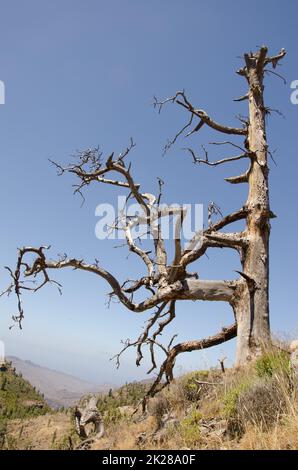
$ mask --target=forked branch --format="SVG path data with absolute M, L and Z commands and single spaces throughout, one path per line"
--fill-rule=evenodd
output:
M 248 153 L 243 153 L 237 156 L 224 158 L 213 162 L 210 162 L 208 157 L 208 153 L 204 147 L 203 148 L 205 153 L 205 157 L 206 158 L 202 159 L 196 155 L 194 151 L 190 148 L 186 148 L 185 150 L 189 152 L 191 154 L 194 163 L 205 164 L 211 166 L 216 166 L 230 162 L 231 162 L 243 159 L 249 157 Z
M 194 118 L 198 118 L 199 122 L 195 125 L 196 126 L 185 135 L 188 137 L 194 133 L 198 132 L 204 125 L 206 125 L 216 131 L 222 133 L 230 135 L 247 135 L 247 125 L 242 128 L 232 127 L 223 125 L 217 122 L 209 116 L 205 110 L 201 109 L 195 108 L 188 99 L 184 90 L 182 91 L 178 91 L 175 95 L 164 100 L 158 100 L 155 96 L 153 106 L 158 109 L 159 113 L 160 113 L 164 105 L 168 103 L 175 103 L 187 110 L 191 115 L 190 119 L 186 125 L 182 127 L 170 141 L 165 145 L 164 154 L 177 140 L 191 125 Z
M 221 344 L 234 338 L 237 336 L 237 324 L 232 325 L 224 328 L 217 334 L 201 340 L 188 341 L 181 343 L 179 343 L 169 349 L 165 360 L 161 366 L 158 374 L 155 380 L 143 401 L 143 409 L 145 409 L 148 399 L 149 398 L 154 396 L 170 383 L 173 379 L 173 370 L 177 356 L 182 353 L 206 349 Z

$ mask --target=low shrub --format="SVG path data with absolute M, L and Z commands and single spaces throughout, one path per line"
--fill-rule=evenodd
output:
M 260 379 L 260 380 L 244 391 L 238 396 L 236 408 L 237 408 L 237 414 L 243 425 L 250 423 L 259 426 L 263 429 L 268 429 L 275 423 L 276 423 L 286 410 L 286 398 L 283 390 L 277 380 L 273 379 Z
M 202 419 L 202 415 L 197 409 L 193 409 L 180 423 L 180 433 L 185 445 L 192 448 L 197 445 L 199 441 L 201 436 L 200 427 L 200 420 Z
M 168 401 L 165 396 L 161 395 L 155 397 L 149 401 L 148 406 L 148 410 L 150 415 L 154 416 L 155 419 L 158 427 L 160 427 L 162 423 L 162 417 L 169 411 L 170 407 L 170 405 Z
M 237 417 L 239 396 L 243 393 L 249 388 L 250 384 L 248 381 L 246 382 L 241 382 L 233 386 L 224 396 L 223 413 L 224 417 L 228 418 L 233 418 Z
M 212 382 L 216 382 L 219 378 L 221 381 L 221 375 L 216 371 L 210 371 L 197 371 L 187 374 L 180 380 L 181 386 L 183 390 L 184 395 L 187 401 L 194 402 L 202 398 L 208 394 L 209 395 L 211 394 L 216 390 L 208 384 L 200 384 L 199 382 L 209 381 Z
M 272 377 L 277 374 L 282 374 L 289 377 L 291 372 L 289 355 L 283 351 L 271 351 L 264 354 L 259 358 L 255 361 L 255 368 L 257 375 L 261 378 L 268 377 Z

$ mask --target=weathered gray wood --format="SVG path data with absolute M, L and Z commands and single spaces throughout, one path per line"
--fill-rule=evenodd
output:
M 178 354 L 214 346 L 237 336 L 236 365 L 240 366 L 255 358 L 271 343 L 269 317 L 269 253 L 270 219 L 274 217 L 269 205 L 268 154 L 265 119 L 267 110 L 264 104 L 263 83 L 265 67 L 269 65 L 275 66 L 285 55 L 283 48 L 276 56 L 270 57 L 265 46 L 255 53 L 245 54 L 245 66 L 236 73 L 247 79 L 248 93 L 237 100 L 248 99 L 249 120 L 242 119 L 243 128 L 239 128 L 223 125 L 214 120 L 203 110 L 192 105 L 183 91 L 179 91 L 173 96 L 161 102 L 154 101 L 159 110 L 167 103 L 176 103 L 189 113 L 190 120 L 167 145 L 166 150 L 187 130 L 186 136 L 196 133 L 204 126 L 229 135 L 244 136 L 243 147 L 229 141 L 212 143 L 218 145 L 228 145 L 241 150 L 241 154 L 210 162 L 206 148 L 204 159 L 197 157 L 193 149 L 188 149 L 196 165 L 204 164 L 215 167 L 241 159 L 246 159 L 250 164 L 242 175 L 226 178 L 227 182 L 234 184 L 244 183 L 248 184 L 248 196 L 245 204 L 239 209 L 214 222 L 212 216 L 221 213 L 213 202 L 208 207 L 208 227 L 195 234 L 185 251 L 181 245 L 181 232 L 184 216 L 182 209 L 177 209 L 180 216 L 175 226 L 174 257 L 171 263 L 160 229 L 160 218 L 173 212 L 160 207 L 161 185 L 159 198 L 147 192 L 141 192 L 140 185 L 134 181 L 131 171 L 131 163 L 127 165 L 125 159 L 134 145 L 133 140 L 127 149 L 116 158 L 113 153 L 103 162 L 101 152 L 97 149 L 81 152 L 77 162 L 66 167 L 56 164 L 59 174 L 67 172 L 75 175 L 80 180 L 75 191 L 80 193 L 83 188 L 94 182 L 127 188 L 142 210 L 142 214 L 137 218 L 124 217 L 122 229 L 125 233 L 128 249 L 139 257 L 146 267 L 146 275 L 135 280 L 128 280 L 122 283 L 108 271 L 101 267 L 97 259 L 93 265 L 82 260 L 63 256 L 57 260 L 48 260 L 45 255 L 46 247 L 25 247 L 20 250 L 15 271 L 8 268 L 13 281 L 5 292 L 9 294 L 14 290 L 18 303 L 18 315 L 13 318 L 21 325 L 24 315 L 21 298 L 22 290 L 31 290 L 35 292 L 46 284 L 55 282 L 49 278 L 49 270 L 71 268 L 95 274 L 106 281 L 111 287 L 110 297 L 114 296 L 130 311 L 140 313 L 155 308 L 145 328 L 135 342 L 126 341 L 123 350 L 116 356 L 118 364 L 121 353 L 132 346 L 137 348 L 137 366 L 142 361 L 142 345 L 149 346 L 152 365 L 150 372 L 157 367 L 153 349 L 158 346 L 166 354 L 166 358 L 150 391 L 150 395 L 155 394 L 162 379 L 166 379 L 165 384 L 172 379 L 175 360 Z M 236 323 L 211 337 L 172 345 L 173 338 L 167 347 L 157 341 L 163 330 L 176 316 L 175 303 L 180 300 L 225 301 L 233 307 Z M 197 274 L 188 272 L 189 265 L 198 260 L 211 248 L 224 248 L 236 250 L 239 254 L 241 266 L 238 279 L 234 281 L 222 280 L 200 280 Z M 146 225 L 153 238 L 152 249 L 145 251 L 132 236 L 132 227 L 141 223 Z M 245 228 L 238 232 L 223 232 L 228 225 L 245 220 Z M 24 284 L 24 278 L 36 279 L 41 274 L 41 283 L 30 287 Z M 144 297 L 133 298 L 135 293 L 147 289 Z M 118 179 L 109 179 L 110 173 Z M 155 224 L 148 224 L 154 218 Z M 115 228 L 121 229 L 115 221 Z
M 252 161 L 248 176 L 248 182 L 249 192 L 246 207 L 248 211 L 246 234 L 248 241 L 248 247 L 245 251 L 242 261 L 243 272 L 253 279 L 254 285 L 249 286 L 247 282 L 243 281 L 243 286 L 239 287 L 237 299 L 234 304 L 237 323 L 237 341 L 236 364 L 241 365 L 261 353 L 262 349 L 270 344 L 269 306 L 269 246 L 270 224 L 269 187 L 268 178 L 268 146 L 266 138 L 265 121 L 265 109 L 263 97 L 264 85 L 263 87 L 264 65 L 263 57 L 267 55 L 267 48 L 261 48 L 260 52 L 251 56 L 246 55 L 246 75 L 249 86 L 249 122 L 246 146 L 252 156 Z

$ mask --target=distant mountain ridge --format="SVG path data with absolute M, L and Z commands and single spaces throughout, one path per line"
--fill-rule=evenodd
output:
M 113 387 L 109 384 L 104 384 L 98 385 L 59 371 L 38 365 L 29 360 L 23 360 L 14 356 L 8 356 L 7 360 L 12 362 L 13 365 L 18 373 L 22 373 L 23 377 L 27 380 L 38 390 L 43 393 L 48 404 L 53 407 L 56 408 L 63 406 L 72 406 L 84 395 L 90 393 L 97 393 L 106 391 Z

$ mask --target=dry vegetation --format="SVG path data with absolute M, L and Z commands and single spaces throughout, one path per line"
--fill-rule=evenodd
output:
M 268 352 L 254 363 L 242 369 L 229 369 L 224 375 L 220 370 L 199 371 L 184 375 L 149 402 L 147 418 L 143 419 L 138 415 L 122 417 L 111 425 L 107 425 L 106 437 L 93 446 L 97 449 L 135 449 L 139 448 L 154 449 L 298 449 L 298 402 L 295 378 L 289 364 L 288 354 L 282 352 Z
M 295 375 L 290 365 L 288 353 L 280 352 L 267 352 L 255 362 L 242 369 L 229 369 L 224 373 L 217 369 L 193 372 L 180 377 L 156 396 L 150 400 L 146 416 L 142 415 L 140 411 L 133 413 L 137 405 L 150 384 L 133 383 L 99 397 L 98 406 L 104 418 L 106 431 L 104 437 L 98 440 L 92 445 L 92 449 L 250 449 L 298 449 L 298 404 L 297 385 Z M 6 445 L 12 449 L 69 449 L 78 445 L 79 439 L 75 432 L 71 409 L 63 412 L 9 421 Z
M 13 450 L 17 449 L 24 450 L 63 449 L 69 448 L 69 435 L 73 438 L 74 434 L 69 416 L 64 412 L 58 412 L 52 414 L 19 420 L 13 420 L 8 423 L 7 430 L 7 436 L 4 449 Z

